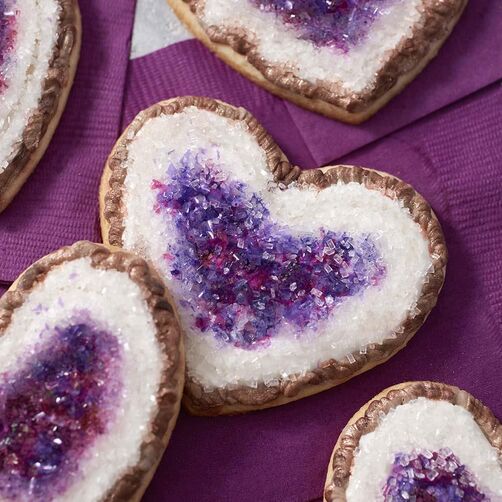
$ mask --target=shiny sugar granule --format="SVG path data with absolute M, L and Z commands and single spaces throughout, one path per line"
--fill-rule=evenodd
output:
M 367 287 L 378 283 L 385 274 L 385 266 L 370 236 L 365 235 L 357 237 L 322 229 L 311 235 L 293 235 L 289 228 L 275 223 L 262 199 L 241 182 L 232 180 L 200 151 L 188 151 L 177 165 L 168 167 L 168 183 L 154 181 L 151 188 L 157 192 L 156 212 L 167 211 L 174 222 L 178 238 L 165 255 L 172 277 L 184 284 L 187 295 L 181 304 L 195 314 L 195 327 L 203 332 L 210 331 L 219 339 L 239 347 L 248 348 L 266 344 L 284 322 L 296 327 L 298 332 L 322 319 L 326 319 L 343 299 L 357 294 Z
M 385 502 L 482 502 L 490 499 L 477 488 L 475 479 L 468 469 L 447 447 L 436 452 L 432 452 L 428 450 L 418 450 L 410 454 L 400 453 L 396 455 L 392 468 L 392 472 L 383 491 Z
M 365 38 L 375 19 L 383 13 L 387 7 L 399 0 L 249 0 L 262 11 L 275 13 L 283 22 L 295 28 L 299 34 L 299 38 L 309 40 L 319 46 L 333 46 L 346 52 L 352 47 L 357 45 Z
M 19 372 L 3 374 L 0 386 L 0 497 L 8 499 L 49 500 L 64 492 L 71 479 L 78 475 L 79 461 L 96 438 L 105 433 L 114 416 L 114 407 L 121 390 L 120 376 L 121 348 L 115 336 L 100 329 L 84 316 L 81 322 L 56 328 L 49 342 L 22 364 Z

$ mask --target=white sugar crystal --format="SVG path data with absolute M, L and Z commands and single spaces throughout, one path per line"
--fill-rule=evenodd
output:
M 14 29 L 17 31 L 14 48 L 1 71 L 5 74 L 7 87 L 0 95 L 0 173 L 5 169 L 15 151 L 15 147 L 20 140 L 24 129 L 33 111 L 37 108 L 42 92 L 42 83 L 46 75 L 56 42 L 60 11 L 59 3 L 55 0 L 16 0 L 12 3 L 19 12 Z
M 391 472 L 391 467 L 397 453 L 411 454 L 414 449 L 424 449 L 437 452 L 442 448 L 449 448 L 462 464 L 466 465 L 475 477 L 479 488 L 487 495 L 492 495 L 491 500 L 502 500 L 502 469 L 496 449 L 491 446 L 469 412 L 463 408 L 444 401 L 435 401 L 424 398 L 419 398 L 404 405 L 399 406 L 384 417 L 376 430 L 363 436 L 359 443 L 359 449 L 352 466 L 352 472 L 347 489 L 347 502 L 362 502 L 383 500 L 381 492 Z
M 390 53 L 401 41 L 410 37 L 414 26 L 420 19 L 424 0 L 410 0 L 398 1 L 386 8 L 385 13 L 375 19 L 366 39 L 346 54 L 331 47 L 316 47 L 309 41 L 298 38 L 298 34 L 295 29 L 286 25 L 272 13 L 259 11 L 249 0 L 205 0 L 202 12 L 202 21 L 207 26 L 218 26 L 230 28 L 243 28 L 250 34 L 250 38 L 257 43 L 259 52 L 268 62 L 279 65 L 287 65 L 301 78 L 314 82 L 326 80 L 339 83 L 348 91 L 360 92 L 373 84 L 376 73 L 388 59 Z
M 341 360 L 362 347 L 381 342 L 392 335 L 415 306 L 431 263 L 427 241 L 407 210 L 400 203 L 355 183 L 335 185 L 321 191 L 291 187 L 284 191 L 269 190 L 272 177 L 265 169 L 266 159 L 262 150 L 243 124 L 191 107 L 178 114 L 154 118 L 147 122 L 129 147 L 126 182 L 124 247 L 137 251 L 150 258 L 163 273 L 178 304 L 181 321 L 185 329 L 188 374 L 207 388 L 223 387 L 232 383 L 247 384 L 256 380 L 269 381 L 279 378 L 282 372 L 290 375 L 313 370 L 320 362 L 333 358 Z M 368 287 L 359 294 L 347 298 L 334 308 L 329 318 L 298 334 L 297 328 L 284 322 L 268 347 L 254 350 L 242 349 L 216 339 L 211 332 L 202 333 L 194 327 L 193 315 L 179 303 L 187 294 L 180 282 L 170 276 L 170 266 L 163 256 L 178 239 L 173 223 L 165 212 L 154 213 L 156 192 L 149 187 L 153 179 L 166 182 L 167 165 L 178 162 L 188 149 L 206 148 L 208 155 L 219 156 L 217 163 L 234 179 L 240 180 L 261 197 L 277 224 L 287 225 L 292 234 L 317 235 L 319 228 L 356 235 L 367 233 L 380 235 L 375 244 L 387 268 L 386 276 L 378 286 Z M 314 296 L 323 303 L 324 299 Z
M 98 437 L 80 460 L 80 470 L 73 485 L 62 496 L 53 500 L 80 501 L 97 501 L 110 489 L 118 478 L 139 461 L 140 446 L 148 431 L 145 427 L 153 418 L 158 408 L 154 398 L 159 385 L 163 363 L 152 317 L 139 287 L 128 278 L 127 274 L 112 270 L 106 271 L 94 269 L 86 257 L 70 262 L 66 262 L 51 271 L 43 282 L 37 285 L 22 306 L 15 310 L 11 322 L 0 340 L 0 367 L 3 372 L 15 372 L 26 358 L 36 352 L 35 347 L 50 339 L 56 326 L 63 327 L 73 318 L 76 311 L 88 310 L 92 320 L 117 337 L 124 348 L 122 366 L 123 395 L 117 409 L 116 417 L 106 435 Z

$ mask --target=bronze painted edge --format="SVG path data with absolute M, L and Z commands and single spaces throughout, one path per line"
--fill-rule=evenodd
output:
M 353 124 L 358 124 L 368 119 L 410 83 L 435 56 L 454 28 L 469 0 L 423 0 L 422 18 L 415 26 L 412 35 L 400 43 L 382 69 L 377 73 L 374 85 L 356 93 L 346 91 L 337 83 L 325 81 L 311 82 L 296 76 L 292 70 L 280 65 L 271 63 L 261 56 L 254 42 L 244 29 L 223 27 L 214 25 L 205 26 L 200 18 L 206 0 L 167 0 L 175 12 L 197 38 L 229 65 L 269 91 L 308 109 L 332 118 Z M 227 49 L 233 51 L 235 62 Z

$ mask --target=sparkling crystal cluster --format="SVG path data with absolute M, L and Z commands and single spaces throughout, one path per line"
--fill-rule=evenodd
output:
M 16 36 L 16 21 L 18 13 L 15 0 L 0 0 L 0 93 L 7 87 L 6 74 L 10 55 L 14 47 Z
M 285 322 L 297 328 L 298 333 L 308 325 L 315 326 L 316 322 L 326 318 L 345 297 L 354 295 L 371 285 L 376 285 L 385 274 L 385 267 L 370 235 L 364 235 L 354 238 L 349 235 L 321 229 L 311 235 L 294 235 L 288 227 L 274 222 L 262 198 L 243 183 L 229 178 L 222 167 L 216 165 L 199 151 L 188 151 L 177 165 L 169 165 L 167 182 L 154 181 L 151 186 L 157 193 L 156 212 L 165 212 L 174 223 L 177 239 L 165 255 L 173 278 L 183 283 L 186 295 L 181 304 L 194 313 L 196 327 L 202 331 L 212 331 L 217 338 L 239 347 L 248 348 L 264 345 L 278 330 L 280 323 Z
M 58 494 L 64 491 L 69 480 L 77 475 L 80 458 L 97 437 L 105 432 L 114 415 L 114 406 L 121 391 L 120 375 L 121 348 L 115 336 L 96 327 L 90 319 L 84 318 L 79 322 L 56 328 L 50 338 L 50 343 L 37 350 L 22 365 L 20 371 L 2 374 L 0 389 L 0 498 L 30 500 L 51 500 Z
M 444 448 L 435 453 L 428 450 L 416 450 L 411 454 L 398 453 L 395 457 L 391 474 L 386 483 L 384 490 L 385 502 L 472 502 L 489 501 L 488 497 L 477 488 L 475 479 L 466 466 L 462 464 L 449 448 Z
M 392 3 L 400 0 L 250 0 L 262 11 L 275 13 L 283 22 L 296 28 L 299 33 L 299 38 L 309 40 L 319 46 L 332 46 L 347 52 L 350 48 L 359 44 L 366 36 L 374 20 Z

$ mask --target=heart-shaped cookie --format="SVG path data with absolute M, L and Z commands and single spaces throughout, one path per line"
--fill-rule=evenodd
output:
M 354 415 L 340 436 L 333 452 L 328 471 L 324 502 L 411 501 L 450 502 L 485 502 L 502 500 L 502 426 L 489 409 L 467 392 L 445 384 L 429 382 L 411 382 L 388 388 L 373 399 Z
M 77 0 L 0 0 L 0 212 L 7 206 L 35 168 L 47 147 L 63 112 L 74 77 L 79 56 L 81 24 Z
M 167 444 L 179 411 L 184 377 L 184 361 L 181 334 L 160 278 L 144 260 L 123 251 L 113 251 L 101 245 L 81 242 L 51 254 L 32 265 L 0 300 L 0 499 L 26 501 L 120 501 L 139 500 L 148 483 Z
M 417 76 L 438 51 L 451 32 L 468 0 L 186 0 L 167 0 L 172 8 L 199 40 L 240 73 L 272 92 L 299 105 L 330 117 L 351 123 L 360 123 L 375 113 Z
M 388 359 L 404 345 L 424 321 L 436 301 L 445 274 L 446 248 L 440 226 L 427 202 L 407 184 L 391 176 L 358 167 L 340 166 L 303 172 L 291 164 L 263 128 L 247 111 L 207 98 L 184 97 L 160 103 L 141 113 L 120 138 L 106 165 L 101 191 L 103 241 L 136 251 L 151 260 L 166 279 L 186 335 L 187 364 L 186 405 L 193 413 L 208 414 L 231 413 L 281 404 L 329 388 Z

